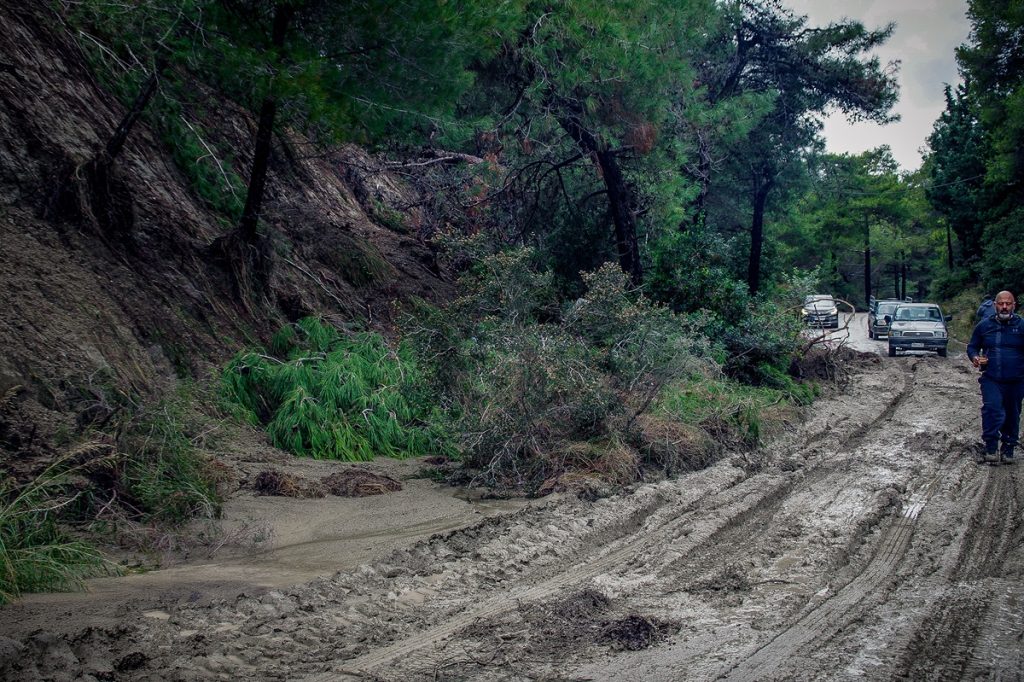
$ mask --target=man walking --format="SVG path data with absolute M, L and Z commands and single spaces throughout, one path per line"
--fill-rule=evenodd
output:
M 975 322 L 979 322 L 994 314 L 995 311 L 993 298 L 991 294 L 986 294 L 976 313 Z
M 979 381 L 982 395 L 982 437 L 984 444 L 984 462 L 1013 464 L 1014 460 L 1014 449 L 1018 441 L 1019 422 L 1024 391 L 1024 320 L 1014 312 L 1016 305 L 1013 293 L 1001 290 L 994 299 L 995 314 L 982 320 L 975 326 L 967 350 L 967 356 L 975 367 L 982 371 Z

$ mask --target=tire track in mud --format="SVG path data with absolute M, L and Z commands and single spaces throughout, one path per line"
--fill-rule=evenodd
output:
M 437 644 L 475 622 L 502 614 L 515 608 L 521 603 L 538 601 L 575 584 L 584 583 L 621 565 L 628 565 L 637 554 L 654 544 L 663 542 L 663 536 L 646 528 L 644 533 L 630 535 L 610 543 L 611 548 L 598 558 L 582 562 L 578 561 L 553 576 L 522 589 L 513 589 L 477 604 L 443 622 L 406 639 L 345 662 L 344 667 L 329 673 L 315 675 L 305 679 L 320 681 L 335 679 L 337 674 L 347 674 L 361 677 L 374 669 L 431 645 Z M 694 514 L 708 514 L 708 497 L 724 493 L 729 501 L 719 503 L 714 509 L 727 511 L 721 524 L 726 523 L 732 508 L 749 498 L 750 492 L 744 484 L 751 479 L 730 482 L 724 490 L 714 490 L 686 505 L 681 514 L 656 531 L 661 533 L 692 522 Z M 698 536 L 693 540 L 700 542 L 709 538 L 714 528 L 688 534 Z
M 907 578 L 898 576 L 898 570 L 906 555 L 916 529 L 918 517 L 956 469 L 966 464 L 953 453 L 946 453 L 937 470 L 916 486 L 916 490 L 908 497 L 899 516 L 889 525 L 864 569 L 831 596 L 814 606 L 791 625 L 780 631 L 746 658 L 722 669 L 718 675 L 719 679 L 740 680 L 781 679 L 807 674 L 806 666 L 811 652 L 822 652 L 839 633 L 849 637 L 850 626 L 856 624 L 879 603 L 885 602 L 886 595 Z M 886 418 L 896 415 L 898 409 L 912 397 L 907 392 L 902 400 L 896 401 Z M 987 551 L 969 552 L 973 557 L 992 555 Z M 867 443 L 872 434 L 866 433 L 857 443 Z M 992 504 L 984 509 L 986 519 L 991 515 Z M 794 661 L 800 661 L 801 667 L 794 667 Z M 818 674 L 830 676 L 819 669 Z M 949 612 L 958 613 L 954 606 Z
M 759 535 L 759 529 L 769 528 L 783 505 L 798 491 L 810 489 L 836 472 L 836 465 L 820 453 L 799 469 L 776 481 L 763 476 L 748 479 L 755 490 L 752 502 L 742 506 L 733 505 L 727 511 L 725 521 L 711 532 L 703 534 L 684 551 L 677 548 L 666 552 L 667 560 L 658 566 L 646 565 L 643 570 L 655 573 L 658 581 L 674 585 L 689 578 L 691 582 L 701 575 L 707 577 L 749 553 L 749 539 Z M 882 410 L 867 423 L 845 437 L 838 445 L 836 453 L 851 453 L 878 431 L 881 425 L 888 421 L 913 393 L 913 366 L 900 373 L 901 382 Z M 788 448 L 790 455 L 822 441 L 822 433 L 816 433 L 802 442 Z M 713 546 L 714 557 L 711 563 L 693 560 L 693 555 L 704 548 Z M 699 570 L 692 570 L 695 564 L 701 565 Z M 679 538 L 673 536 L 666 545 Z M 826 432 L 825 437 L 835 434 Z
M 780 679 L 791 675 L 790 665 L 800 653 L 812 645 L 819 647 L 861 617 L 860 605 L 873 595 L 881 592 L 893 580 L 896 569 L 903 559 L 912 538 L 918 516 L 943 481 L 945 470 L 940 470 L 911 499 L 898 518 L 889 526 L 866 567 L 853 579 L 837 590 L 835 594 L 816 605 L 792 625 L 779 632 L 747 658 L 723 670 L 718 677 L 727 680 L 755 680 Z
M 770 518 L 771 514 L 790 493 L 794 484 L 806 480 L 807 470 L 814 471 L 822 467 L 824 460 L 819 457 L 808 462 L 802 475 L 739 475 L 723 487 L 711 490 L 679 508 L 673 501 L 655 513 L 663 519 L 658 525 L 648 523 L 636 532 L 595 548 L 596 559 L 579 558 L 556 574 L 524 589 L 512 589 L 461 611 L 445 621 L 421 631 L 407 638 L 345 662 L 330 673 L 320 673 L 305 679 L 312 680 L 336 679 L 339 674 L 362 676 L 386 664 L 442 642 L 473 623 L 500 615 L 528 602 L 537 602 L 575 585 L 585 584 L 601 575 L 634 568 L 637 555 L 667 552 L 671 563 L 710 543 L 724 531 L 749 523 L 750 519 Z M 853 451 L 899 409 L 913 389 L 912 370 L 900 373 L 902 381 L 880 412 L 841 442 L 843 451 Z M 792 452 L 808 447 L 811 438 L 786 448 Z M 519 578 L 523 583 L 528 576 Z
M 1014 549 L 1020 547 L 1022 531 L 1019 468 L 988 469 L 980 488 L 971 501 L 973 512 L 967 521 L 961 542 L 957 543 L 951 569 L 942 581 L 948 586 L 917 627 L 897 667 L 897 676 L 912 679 L 1018 679 L 1022 678 L 1020 633 L 1024 631 L 1019 601 L 1024 594 L 1019 586 L 1006 575 L 1006 565 Z M 1006 652 L 1017 652 L 1007 660 Z

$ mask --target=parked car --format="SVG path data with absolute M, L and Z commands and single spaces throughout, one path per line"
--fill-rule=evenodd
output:
M 872 298 L 869 303 L 868 316 L 868 336 L 872 339 L 887 337 L 889 333 L 889 324 L 885 321 L 885 316 L 891 316 L 897 305 L 904 302 L 899 299 L 876 299 Z
M 948 331 L 945 323 L 951 320 L 953 316 L 944 316 L 938 305 L 929 303 L 899 303 L 891 314 L 884 316 L 890 323 L 888 341 L 888 355 L 893 358 L 899 350 L 928 350 L 937 352 L 940 357 L 947 357 Z
M 839 328 L 838 308 L 836 302 L 831 295 L 818 294 L 806 296 L 802 311 L 804 322 L 808 325 L 814 327 L 822 327 Z

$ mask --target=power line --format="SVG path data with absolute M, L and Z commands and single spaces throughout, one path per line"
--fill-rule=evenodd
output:
M 903 191 L 909 191 L 918 189 L 918 187 L 907 187 L 903 185 L 876 192 L 857 191 L 852 189 L 846 190 L 842 187 L 832 188 L 832 192 L 852 196 L 881 196 L 887 194 Z M 926 185 L 921 185 L 919 189 L 926 190 L 950 186 L 966 183 L 986 176 L 983 174 L 977 175 L 948 182 Z M 818 183 L 814 183 L 816 188 L 823 186 Z

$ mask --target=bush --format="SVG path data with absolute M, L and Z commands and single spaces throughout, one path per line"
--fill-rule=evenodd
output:
M 118 568 L 87 543 L 71 539 L 58 525 L 58 519 L 62 512 L 72 506 L 77 495 L 68 493 L 68 478 L 76 472 L 76 467 L 66 468 L 70 458 L 64 458 L 50 467 L 28 484 L 20 489 L 10 477 L 0 482 L 0 607 L 25 592 L 66 591 L 80 588 L 85 577 L 118 573 Z
M 668 306 L 677 313 L 707 312 L 720 317 L 734 315 L 737 310 L 745 310 L 750 300 L 746 284 L 733 278 L 726 265 L 732 259 L 726 243 L 718 236 L 703 227 L 694 227 L 684 233 L 675 231 L 660 238 L 652 248 L 652 265 L 649 271 L 646 286 L 647 291 L 654 300 Z
M 460 446 L 468 463 L 482 471 L 482 478 L 489 484 L 523 486 L 534 489 L 579 458 L 567 456 L 581 443 L 624 443 L 635 419 L 647 410 L 664 385 L 709 363 L 710 347 L 687 320 L 631 291 L 627 277 L 611 263 L 581 277 L 588 291 L 558 312 L 546 275 L 531 270 L 532 252 L 521 250 L 487 257 L 461 281 L 464 294 L 446 314 L 422 307 L 404 323 L 419 357 L 436 368 L 432 373 L 437 390 L 444 398 L 452 430 L 461 434 Z
M 252 351 L 240 353 L 229 363 L 222 376 L 222 394 L 230 411 L 252 424 L 265 427 L 274 445 L 293 453 L 316 458 L 364 461 L 379 455 L 401 457 L 452 452 L 445 434 L 436 426 L 425 383 L 410 352 L 404 346 L 394 351 L 378 334 L 364 333 L 343 337 L 337 329 L 317 318 L 306 318 L 279 331 L 271 341 L 271 355 Z
M 717 342 L 723 369 L 728 376 L 740 382 L 755 386 L 779 387 L 779 376 L 787 370 L 798 347 L 799 333 L 802 326 L 798 317 L 789 313 L 779 305 L 769 302 L 761 302 L 745 310 L 738 310 L 735 320 L 709 316 L 703 318 L 703 328 L 708 335 Z
M 780 375 L 780 381 L 786 386 L 777 388 L 747 386 L 725 378 L 707 378 L 680 382 L 666 389 L 656 406 L 656 413 L 666 415 L 684 424 L 698 427 L 713 437 L 715 441 L 754 447 L 760 443 L 764 435 L 766 422 L 771 422 L 778 407 L 787 404 L 807 404 L 813 399 L 816 390 L 813 384 L 799 385 L 786 375 Z
M 113 463 L 112 474 L 123 505 L 128 507 L 130 515 L 144 522 L 178 526 L 196 518 L 216 518 L 220 513 L 222 501 L 219 489 L 223 476 L 210 460 L 199 452 L 190 434 L 200 430 L 186 418 L 187 405 L 192 401 L 186 393 L 163 401 L 126 419 L 117 428 L 117 449 L 121 454 Z
M 950 271 L 945 271 L 935 277 L 932 281 L 930 289 L 930 297 L 937 300 L 948 300 L 955 297 L 962 291 L 970 286 L 972 277 L 970 271 L 965 268 L 960 268 Z
M 462 444 L 469 465 L 489 470 L 488 482 L 493 483 L 506 476 L 513 476 L 516 485 L 528 484 L 548 475 L 543 471 L 545 455 L 575 439 L 584 439 L 601 433 L 606 419 L 613 410 L 620 409 L 607 378 L 598 372 L 588 346 L 557 328 L 504 326 L 493 328 L 481 347 L 477 362 L 459 393 L 457 428 L 462 434 Z

